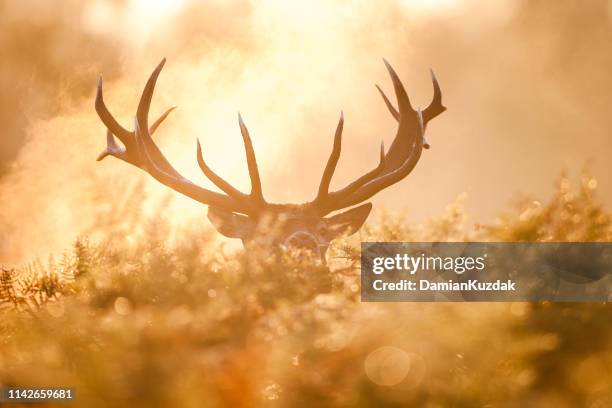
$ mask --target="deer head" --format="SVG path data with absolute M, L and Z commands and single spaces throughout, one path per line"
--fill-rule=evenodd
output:
M 245 147 L 247 164 L 251 182 L 251 191 L 247 194 L 237 190 L 209 167 L 203 157 L 201 145 L 197 142 L 197 162 L 202 171 L 223 193 L 219 193 L 199 186 L 184 177 L 169 163 L 151 137 L 158 127 L 174 108 L 169 109 L 150 126 L 148 115 L 154 89 L 158 77 L 165 63 L 165 58 L 154 70 L 145 86 L 137 109 L 133 131 L 128 130 L 119 124 L 106 107 L 103 98 L 102 79 L 99 80 L 95 105 L 96 111 L 107 129 L 107 147 L 98 157 L 98 161 L 108 156 L 113 156 L 145 171 L 162 184 L 199 202 L 209 206 L 208 217 L 217 231 L 228 237 L 241 239 L 246 247 L 256 244 L 261 247 L 292 248 L 308 249 L 323 258 L 331 240 L 342 234 L 352 234 L 361 228 L 371 210 L 371 203 L 361 204 L 385 188 L 402 180 L 412 171 L 420 158 L 423 148 L 429 148 L 424 132 L 429 121 L 447 109 L 442 105 L 440 88 L 435 76 L 431 71 L 434 93 L 433 100 L 425 110 L 413 109 L 403 85 L 392 67 L 384 60 L 392 81 L 397 100 L 398 108 L 394 107 L 381 89 L 377 86 L 389 111 L 398 123 L 398 131 L 387 153 L 381 143 L 379 165 L 338 191 L 328 191 L 340 154 L 344 118 L 342 113 L 335 133 L 332 151 L 324 170 L 316 197 L 312 201 L 301 204 L 274 204 L 266 202 L 263 195 L 255 154 L 249 133 L 239 113 L 238 121 Z M 354 207 L 332 216 L 326 215 L 350 207 Z M 123 146 L 118 145 L 114 136 L 118 137 Z

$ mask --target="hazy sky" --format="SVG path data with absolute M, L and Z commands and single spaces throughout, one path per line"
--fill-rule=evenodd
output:
M 585 165 L 598 180 L 603 200 L 612 204 L 609 157 L 612 152 L 611 75 L 612 2 L 608 1 L 420 0 L 388 1 L 218 1 L 199 2 L 186 0 L 76 1 L 0 1 L 0 54 L 0 119 L 5 126 L 0 138 L 0 262 L 19 262 L 66 248 L 75 237 L 89 230 L 99 213 L 124 196 L 126 186 L 147 179 L 143 211 L 155 217 L 157 201 L 167 190 L 140 171 L 110 157 L 99 164 L 94 159 L 105 145 L 104 130 L 92 106 L 98 74 L 104 75 L 106 103 L 125 126 L 130 128 L 140 93 L 149 74 L 163 56 L 169 58 L 154 95 L 153 116 L 173 105 L 179 106 L 155 136 L 166 154 L 185 175 L 212 188 L 196 168 L 194 139 L 200 138 L 210 165 L 241 189 L 248 189 L 248 177 L 236 115 L 240 109 L 254 140 L 267 201 L 298 202 L 313 198 L 329 151 L 340 110 L 345 114 L 343 153 L 331 187 L 339 187 L 375 166 L 381 139 L 389 146 L 397 127 L 374 88 L 375 82 L 393 94 L 381 57 L 387 58 L 398 72 L 415 106 L 427 106 L 432 93 L 428 70 L 433 67 L 439 79 L 448 110 L 427 127 L 431 145 L 410 177 L 373 198 L 375 208 L 406 209 L 409 220 L 419 222 L 440 212 L 462 192 L 467 192 L 466 207 L 472 221 L 490 221 L 520 192 L 545 200 L 562 168 L 577 176 Z M 203 206 L 174 194 L 171 218 L 180 221 L 198 216 L 207 224 Z

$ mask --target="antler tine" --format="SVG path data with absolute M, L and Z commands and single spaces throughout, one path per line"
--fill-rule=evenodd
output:
M 400 119 L 399 113 L 392 104 L 387 97 L 378 84 L 375 85 L 383 99 L 386 106 L 390 112 L 392 116 L 397 120 L 395 121 L 399 121 Z
M 202 153 L 201 145 L 199 140 L 197 140 L 197 161 L 200 168 L 207 178 L 208 178 L 219 188 L 231 197 L 247 206 L 250 206 L 249 197 L 232 186 L 209 167 L 204 160 Z
M 430 68 L 430 72 L 434 90 L 434 93 L 431 104 L 423 111 L 423 118 L 425 127 L 429 121 L 445 111 L 446 107 L 442 105 L 442 95 L 441 90 L 434 71 Z
M 141 129 L 148 129 L 148 116 L 153 95 L 156 83 L 159 75 L 166 62 L 164 57 L 151 74 L 143 90 L 138 107 L 136 117 Z M 150 132 L 147 132 L 149 137 L 145 138 L 144 141 L 153 159 L 161 169 L 165 172 L 180 178 L 181 176 L 168 161 L 159 149 L 150 136 Z M 170 108 L 153 125 L 155 131 L 157 128 L 174 108 Z
M 140 125 L 142 129 L 148 129 L 148 116 L 157 79 L 166 61 L 164 57 L 154 70 L 150 76 L 142 92 L 138 107 L 136 116 Z
M 245 125 L 239 112 L 238 117 L 240 129 L 245 147 L 246 156 L 249 173 L 251 181 L 251 192 L 249 195 L 261 203 L 265 203 L 263 195 L 260 177 L 257 163 L 251 139 L 248 130 Z
M 103 80 L 101 76 L 98 81 L 95 103 L 95 109 L 102 121 L 109 130 L 120 139 L 123 144 L 130 144 L 133 140 L 133 133 L 122 127 L 113 116 L 108 109 L 104 101 L 103 94 Z
M 173 106 L 168 109 L 150 126 L 149 131 L 150 135 L 153 135 L 157 129 L 167 117 L 171 112 L 177 108 L 176 106 Z
M 399 114 L 406 113 L 409 111 L 414 111 L 412 107 L 408 96 L 397 74 L 387 60 L 383 58 L 383 61 L 392 80 L 393 85 L 397 100 L 398 106 Z
M 344 117 L 342 111 L 340 117 L 334 137 L 333 147 L 321 179 L 317 196 L 314 200 L 318 202 L 324 199 L 328 194 L 329 186 L 337 165 L 340 156 Z
M 117 144 L 113 134 L 110 129 L 107 129 L 107 133 L 106 137 L 107 143 L 107 147 L 99 155 L 95 161 L 101 161 L 106 157 L 110 155 L 118 158 L 125 161 L 129 162 L 129 160 L 125 153 L 125 149 L 121 147 Z M 136 164 L 135 162 L 131 164 Z

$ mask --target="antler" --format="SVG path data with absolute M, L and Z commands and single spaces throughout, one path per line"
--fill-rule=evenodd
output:
M 152 135 L 175 107 L 168 109 L 149 127 L 148 116 L 156 81 L 165 63 L 164 58 L 150 76 L 142 93 L 135 119 L 135 131 L 130 131 L 121 126 L 108 110 L 103 100 L 102 79 L 99 80 L 95 105 L 98 115 L 107 128 L 107 146 L 97 159 L 101 160 L 110 155 L 142 169 L 163 184 L 199 202 L 233 212 L 256 216 L 265 210 L 268 205 L 263 196 L 260 177 L 252 142 L 248 131 L 239 113 L 238 120 L 245 147 L 246 157 L 251 183 L 251 192 L 246 194 L 239 191 L 212 170 L 204 161 L 201 144 L 197 141 L 197 161 L 204 174 L 226 194 L 221 194 L 196 185 L 178 172 L 169 162 L 152 139 Z M 446 109 L 442 104 L 442 94 L 436 77 L 431 70 L 434 93 L 432 101 L 424 111 L 413 109 L 407 94 L 395 71 L 385 59 L 385 65 L 391 77 L 399 108 L 394 107 L 381 89 L 377 87 L 388 109 L 398 123 L 398 128 L 394 141 L 386 154 L 382 143 L 379 164 L 373 169 L 338 191 L 329 192 L 329 186 L 340 156 L 342 134 L 344 119 L 342 113 L 335 134 L 333 148 L 324 171 L 316 199 L 306 205 L 322 216 L 336 210 L 354 205 L 366 200 L 385 188 L 403 179 L 413 170 L 421 155 L 423 148 L 430 148 L 424 136 L 427 124 Z M 117 144 L 114 136 L 118 137 L 124 147 Z
M 434 90 L 434 94 L 431 104 L 423 111 L 413 109 L 407 94 L 398 76 L 388 62 L 383 60 L 392 80 L 397 100 L 398 109 L 395 108 L 378 85 L 376 85 L 387 107 L 392 115 L 398 122 L 398 129 L 394 140 L 388 152 L 384 154 L 384 146 L 381 145 L 380 161 L 378 166 L 344 188 L 334 192 L 328 192 L 330 182 L 340 155 L 343 119 L 342 115 L 335 136 L 333 148 L 324 172 L 322 178 L 317 196 L 310 204 L 321 215 L 365 201 L 383 189 L 403 179 L 413 170 L 421 155 L 423 147 L 430 148 L 424 136 L 427 123 L 447 109 L 442 104 L 440 86 L 432 70 L 431 74 Z
M 204 174 L 227 195 L 221 194 L 196 185 L 182 175 L 172 166 L 161 152 L 151 137 L 156 130 L 174 108 L 169 109 L 149 127 L 148 122 L 148 116 L 156 81 L 165 63 L 165 57 L 152 73 L 144 89 L 139 103 L 135 120 L 135 131 L 129 131 L 121 126 L 109 111 L 103 100 L 102 79 L 99 80 L 95 105 L 96 110 L 100 118 L 107 128 L 107 147 L 98 157 L 98 161 L 110 155 L 144 170 L 161 183 L 201 203 L 221 208 L 228 211 L 237 212 L 249 215 L 257 215 L 267 204 L 263 197 L 258 169 L 252 144 L 247 129 L 239 115 L 239 123 L 244 142 L 252 188 L 251 194 L 247 195 L 237 190 L 224 180 L 208 167 L 204 161 L 199 140 L 197 144 L 197 161 Z M 125 147 L 119 146 L 115 140 L 115 134 Z

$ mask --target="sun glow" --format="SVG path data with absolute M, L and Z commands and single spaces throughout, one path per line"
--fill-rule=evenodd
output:
M 185 0 L 131 0 L 127 8 L 128 12 L 138 16 L 148 22 L 154 23 L 173 16 L 181 10 L 186 5 L 187 1 Z
M 169 22 L 188 4 L 188 0 L 130 0 L 123 8 L 105 1 L 98 0 L 90 2 L 83 15 L 84 28 L 95 33 L 119 36 L 129 33 L 126 39 L 137 44 L 148 38 L 161 26 Z
M 450 9 L 453 9 L 459 6 L 461 1 L 459 0 L 401 0 L 401 4 L 408 12 L 412 11 L 416 12 L 420 14 L 434 14 L 439 13 L 446 12 Z

